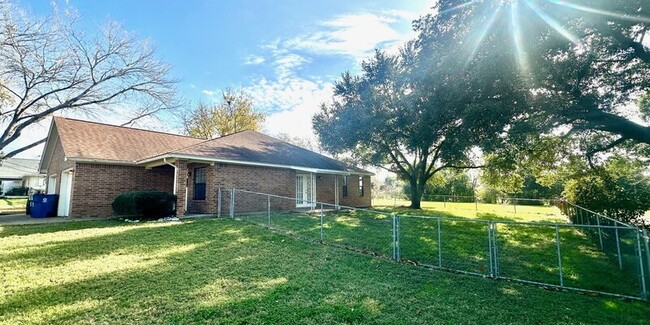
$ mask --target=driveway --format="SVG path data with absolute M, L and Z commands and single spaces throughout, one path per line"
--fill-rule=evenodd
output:
M 56 223 L 74 221 L 71 219 L 61 217 L 43 218 L 33 218 L 27 215 L 21 214 L 16 214 L 12 215 L 0 215 L 0 226 L 11 225 L 41 224 Z

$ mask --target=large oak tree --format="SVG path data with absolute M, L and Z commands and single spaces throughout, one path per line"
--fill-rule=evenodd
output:
M 322 105 L 321 111 L 313 118 L 313 126 L 324 149 L 335 154 L 348 154 L 363 163 L 383 168 L 395 173 L 410 185 L 411 208 L 419 208 L 422 195 L 428 180 L 439 171 L 450 168 L 463 169 L 480 167 L 473 154 L 481 144 L 498 143 L 497 139 L 504 129 L 509 119 L 524 101 L 516 86 L 517 75 L 507 64 L 490 66 L 477 66 L 457 54 L 464 45 L 455 37 L 456 33 L 437 24 L 435 30 L 423 29 L 429 25 L 423 22 L 419 26 L 421 37 L 405 46 L 397 56 L 377 51 L 374 57 L 363 62 L 361 75 L 344 74 L 335 84 L 333 101 Z M 514 60 L 508 52 L 503 52 L 500 57 L 507 62 Z

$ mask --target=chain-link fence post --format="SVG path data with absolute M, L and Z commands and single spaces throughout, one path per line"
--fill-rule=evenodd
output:
M 596 220 L 598 228 L 598 232 L 600 244 L 601 250 L 604 250 L 603 240 L 602 231 L 600 225 L 600 216 L 596 215 Z
M 637 239 L 637 248 L 639 264 L 639 269 L 641 296 L 642 299 L 646 299 L 647 297 L 646 283 L 644 266 L 642 254 L 641 241 L 640 231 L 636 231 Z
M 650 251 L 648 234 L 646 228 L 642 230 L 643 237 L 642 239 L 644 244 L 646 256 L 646 260 L 648 268 L 646 269 L 646 273 L 650 273 Z M 648 291 L 646 287 L 646 300 L 648 297 Z
M 615 236 L 617 251 L 618 262 L 619 264 L 619 269 L 622 270 L 623 268 L 622 260 L 620 243 L 619 234 L 618 225 L 615 224 Z
M 217 217 L 221 218 L 221 211 L 222 199 L 221 188 L 218 188 L 217 203 Z
M 323 205 L 321 202 L 320 207 L 320 238 L 321 244 L 323 241 L 323 220 L 324 214 Z
M 269 229 L 271 226 L 271 198 L 269 194 L 267 197 L 267 209 L 268 225 Z
M 557 250 L 558 262 L 558 266 L 560 282 L 560 286 L 563 287 L 563 278 L 562 265 L 562 261 L 560 243 L 560 236 L 558 224 L 556 222 L 555 226 L 556 242 Z
M 492 242 L 491 223 L 487 221 L 486 226 L 488 238 L 488 246 L 489 266 L 489 275 L 490 277 L 494 277 L 494 270 L 493 251 Z
M 498 245 L 498 241 L 497 224 L 494 222 L 492 222 L 492 226 L 493 230 L 492 232 L 493 236 L 493 248 L 494 264 L 495 268 L 494 273 L 497 278 L 499 275 L 499 262 Z
M 397 257 L 396 257 L 398 262 L 400 261 L 401 251 L 400 229 L 400 227 L 401 219 L 399 215 L 397 215 L 396 218 L 396 226 L 397 224 L 396 231 L 396 235 L 397 253 Z
M 392 222 L 392 259 L 396 261 L 397 259 L 397 245 L 396 236 L 397 232 L 396 227 L 396 214 L 392 212 L 391 216 Z
M 233 218 L 234 218 L 235 200 L 235 190 L 234 188 L 229 192 L 231 192 L 230 199 L 230 217 Z
M 442 267 L 442 254 L 441 231 L 441 219 L 442 218 L 438 217 L 437 222 L 438 248 L 438 267 Z

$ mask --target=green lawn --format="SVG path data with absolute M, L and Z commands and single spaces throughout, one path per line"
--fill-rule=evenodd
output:
M 485 215 L 497 215 L 513 221 L 552 221 L 565 222 L 565 218 L 555 206 L 542 206 L 520 205 L 473 203 L 443 202 L 423 201 L 421 204 L 422 209 L 426 211 L 435 211 L 439 214 L 460 217 L 476 218 Z M 394 209 L 400 212 L 409 212 L 410 215 L 418 212 L 402 207 L 406 207 L 410 205 L 410 201 L 404 200 L 378 199 L 372 199 L 372 205 L 376 208 L 387 208 Z
M 401 257 L 403 261 L 490 276 L 489 242 L 486 223 L 479 220 L 487 220 L 507 222 L 524 218 L 532 225 L 515 225 L 504 223 L 497 224 L 497 236 L 499 276 L 506 278 L 560 285 L 555 227 L 537 224 L 533 221 L 559 222 L 564 219 L 554 215 L 544 218 L 545 213 L 529 214 L 522 217 L 515 215 L 504 216 L 493 213 L 473 212 L 472 218 L 461 218 L 468 215 L 452 210 L 416 210 L 400 208 L 383 210 L 388 213 L 394 211 L 402 215 L 456 217 L 456 219 L 442 219 L 440 223 L 441 238 L 438 242 L 438 220 L 402 217 L 400 225 Z M 619 269 L 618 261 L 613 233 L 601 232 L 607 255 L 597 244 L 599 234 L 570 227 L 559 227 L 559 234 L 561 246 L 563 285 L 571 287 L 639 297 L 641 293 L 641 283 L 638 274 L 638 257 L 635 247 L 636 232 L 619 229 L 619 235 L 623 270 Z M 325 243 L 388 257 L 392 255 L 392 223 L 390 216 L 362 211 L 326 213 L 323 220 L 323 239 Z M 271 222 L 273 228 L 313 241 L 320 241 L 320 219 L 319 215 L 293 214 L 273 214 Z M 266 215 L 241 217 L 248 220 L 267 225 L 268 221 Z M 550 207 L 535 207 L 543 211 Z M 650 278 L 646 273 L 646 281 L 650 284 Z
M 7 226 L 0 229 L 0 323 L 87 323 L 167 323 L 174 324 L 217 323 L 221 324 L 288 323 L 322 324 L 335 323 L 503 324 L 645 324 L 650 313 L 650 304 L 583 295 L 572 292 L 547 291 L 537 287 L 425 269 L 332 247 L 305 242 L 244 221 L 204 219 L 172 223 L 127 224 L 116 221 L 101 221 L 25 226 Z
M 8 198 L 4 197 L 6 198 L 0 198 L 0 212 L 8 210 L 24 210 L 26 207 L 27 199 L 25 198 Z

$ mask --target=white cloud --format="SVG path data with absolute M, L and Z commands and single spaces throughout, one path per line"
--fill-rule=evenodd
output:
M 261 56 L 254 55 L 250 55 L 244 59 L 244 64 L 249 65 L 257 65 L 261 64 L 265 62 L 265 58 Z
M 354 57 L 358 61 L 372 53 L 373 49 L 387 47 L 406 40 L 412 33 L 402 34 L 392 26 L 405 17 L 406 12 L 387 13 L 382 15 L 369 13 L 343 15 L 320 23 L 321 30 L 289 39 L 281 43 L 280 46 L 289 49 L 305 51 L 316 54 L 345 55 Z
M 217 93 L 214 91 L 205 89 L 201 91 L 203 92 L 202 93 L 210 97 L 214 96 Z
M 292 53 L 280 56 L 274 61 L 275 72 L 277 76 L 280 81 L 295 75 L 298 69 L 304 64 L 311 61 L 297 54 Z
M 252 96 L 258 108 L 269 113 L 263 130 L 272 135 L 283 133 L 303 138 L 315 139 L 311 119 L 319 111 L 321 103 L 330 101 L 333 93 L 333 87 L 330 80 L 317 79 L 303 76 L 299 71 L 316 59 L 315 55 L 340 55 L 352 57 L 357 62 L 373 53 L 375 48 L 381 48 L 393 51 L 403 42 L 414 35 L 413 31 L 403 32 L 398 31 L 396 24 L 415 19 L 417 15 L 408 11 L 385 11 L 380 14 L 364 13 L 342 15 L 317 23 L 316 31 L 284 39 L 279 38 L 260 46 L 273 70 L 275 75 L 254 80 L 250 86 L 243 89 Z M 253 61 L 252 55 L 246 61 Z
M 277 81 L 273 81 L 263 78 L 245 89 L 253 98 L 258 108 L 271 113 L 267 118 L 264 128 L 266 132 L 272 135 L 283 133 L 304 138 L 314 139 L 311 120 L 314 114 L 318 112 L 321 103 L 330 99 L 333 91 L 330 83 L 319 81 L 314 81 L 296 77 L 292 77 Z

